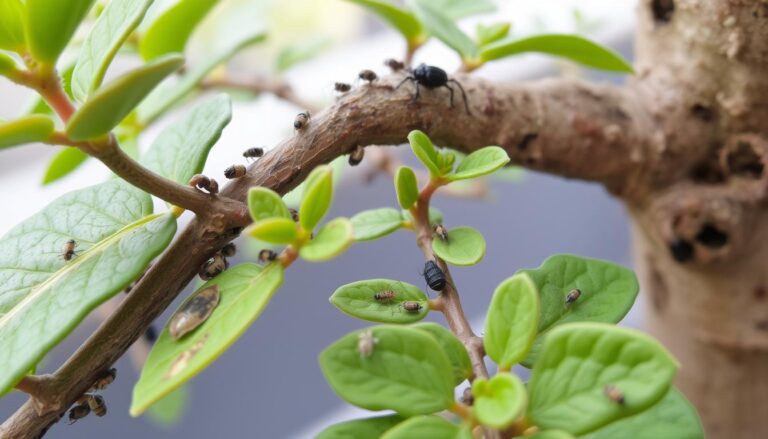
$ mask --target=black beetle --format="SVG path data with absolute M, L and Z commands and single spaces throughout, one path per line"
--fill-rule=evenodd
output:
M 446 282 L 445 274 L 443 272 L 437 265 L 434 261 L 431 260 L 426 262 L 423 273 L 424 278 L 431 289 L 437 291 L 441 291 L 445 288 Z
M 415 83 L 416 91 L 412 99 L 413 101 L 417 100 L 420 94 L 420 85 L 430 89 L 434 89 L 440 87 L 445 87 L 449 89 L 450 93 L 450 99 L 451 107 L 454 108 L 454 90 L 449 83 L 455 83 L 459 88 L 462 94 L 467 114 L 471 114 L 468 105 L 467 97 L 462 85 L 457 80 L 448 77 L 448 74 L 443 70 L 437 67 L 427 65 L 422 63 L 417 68 L 410 71 L 408 76 L 399 83 L 395 89 L 397 89 L 407 81 L 411 81 Z

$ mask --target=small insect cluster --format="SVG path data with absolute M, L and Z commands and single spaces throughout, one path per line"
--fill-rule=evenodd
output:
M 199 190 L 203 190 L 207 191 L 210 195 L 216 195 L 219 190 L 219 185 L 217 181 L 213 179 L 201 174 L 197 174 L 192 177 L 188 183 L 190 186 Z
M 217 252 L 201 266 L 198 274 L 201 279 L 205 281 L 212 279 L 220 274 L 229 267 L 228 257 L 233 257 L 236 253 L 236 246 L 232 243 L 227 243 L 221 250 Z
M 83 418 L 92 412 L 99 417 L 105 416 L 107 412 L 107 408 L 104 399 L 101 395 L 95 394 L 94 392 L 105 390 L 116 378 L 116 369 L 112 368 L 107 371 L 95 381 L 88 393 L 83 394 L 76 402 L 74 406 L 69 411 L 68 419 L 70 425 Z

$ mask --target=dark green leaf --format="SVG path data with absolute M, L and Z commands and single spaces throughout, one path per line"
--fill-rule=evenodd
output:
M 459 54 L 463 60 L 470 60 L 474 61 L 479 57 L 478 48 L 469 36 L 466 35 L 455 23 L 451 17 L 447 15 L 429 0 L 409 0 L 408 3 L 412 8 L 430 35 L 434 36 L 440 40 Z
M 302 258 L 308 261 L 315 262 L 320 262 L 329 260 L 343 253 L 353 243 L 353 231 L 351 222 L 346 218 L 335 218 L 327 223 L 319 230 L 314 238 L 300 248 L 299 253 Z
M 418 199 L 419 194 L 416 176 L 413 170 L 406 166 L 400 166 L 397 170 L 394 178 L 397 197 L 401 207 L 406 210 L 412 208 Z
M 332 304 L 348 315 L 365 320 L 377 322 L 394 323 L 411 323 L 423 319 L 429 311 L 427 295 L 416 286 L 400 281 L 384 279 L 373 279 L 359 281 L 341 286 L 334 292 L 330 299 Z M 416 301 L 422 306 L 419 312 L 410 312 L 405 310 L 402 305 L 405 301 Z M 394 298 L 387 300 L 376 300 L 375 294 L 389 291 L 394 292 Z
M 359 419 L 344 422 L 333 425 L 320 432 L 316 439 L 380 439 L 383 433 L 404 420 L 406 418 L 396 415 L 383 416 Z
M 61 53 L 67 45 L 77 29 L 80 23 L 85 17 L 95 0 L 27 0 L 27 30 L 26 34 L 30 50 L 34 58 L 49 65 L 53 66 Z
M 376 209 L 363 211 L 353 216 L 351 220 L 354 232 L 354 237 L 356 241 L 366 241 L 376 239 L 387 235 L 397 230 L 402 227 L 403 218 L 399 210 L 389 208 Z
M 60 150 L 50 161 L 47 168 L 42 181 L 43 185 L 49 184 L 67 175 L 72 172 L 88 159 L 88 155 L 77 148 L 72 147 L 68 147 Z
M 436 339 L 451 362 L 455 383 L 457 385 L 461 383 L 472 375 L 472 365 L 468 354 L 463 344 L 454 336 L 452 332 L 443 326 L 432 322 L 423 322 L 412 325 L 415 328 L 428 332 Z
M 0 122 L 0 149 L 6 148 L 23 144 L 38 142 L 48 139 L 53 132 L 55 128 L 53 120 L 49 117 L 44 115 L 30 115 L 12 121 L 4 122 Z
M 488 146 L 475 151 L 464 158 L 453 173 L 447 176 L 449 180 L 454 181 L 474 178 L 492 173 L 506 165 L 511 160 L 505 150 L 497 146 Z
M 141 40 L 139 50 L 142 57 L 147 61 L 170 53 L 183 53 L 190 35 L 213 7 L 217 4 L 219 0 L 182 0 L 166 10 L 148 27 Z
M 291 244 L 297 239 L 298 235 L 297 225 L 292 219 L 279 217 L 274 217 L 261 220 L 251 225 L 246 231 L 249 235 L 262 241 L 274 244 Z
M 510 369 L 512 365 L 522 360 L 531 348 L 537 333 L 539 318 L 539 300 L 537 288 L 528 275 L 523 273 L 515 275 L 501 283 L 495 290 L 487 315 L 483 340 L 486 352 L 502 369 Z
M 291 217 L 290 212 L 280 196 L 275 192 L 270 189 L 263 187 L 251 187 L 248 193 L 248 204 L 250 215 L 255 223 L 264 219 L 275 217 L 290 219 Z
M 465 226 L 459 226 L 448 231 L 446 241 L 437 237 L 432 241 L 432 248 L 435 254 L 442 259 L 451 264 L 459 266 L 468 266 L 477 264 L 482 260 L 485 254 L 486 246 L 485 240 L 481 233 L 475 229 Z
M 524 414 L 527 402 L 527 392 L 524 384 L 517 376 L 506 373 L 499 373 L 488 380 L 483 378 L 476 379 L 472 384 L 472 394 L 474 398 L 473 413 L 481 424 L 498 429 L 503 429 L 507 427 Z
M 22 52 L 25 45 L 25 16 L 26 18 L 25 4 L 20 0 L 0 0 L 0 49 L 10 50 L 16 52 Z
M 458 426 L 438 416 L 431 415 L 427 416 L 426 415 L 413 417 L 400 423 L 389 430 L 381 436 L 381 439 L 412 439 L 419 438 L 442 439 L 455 439 L 460 431 Z
M 307 184 L 304 195 L 299 208 L 299 217 L 300 223 L 305 230 L 310 231 L 321 221 L 329 209 L 332 201 L 333 189 L 332 167 L 325 165 L 315 168 L 307 178 Z
M 425 39 L 424 32 L 421 24 L 417 18 L 409 11 L 400 8 L 388 2 L 379 0 L 349 0 L 348 1 L 361 5 L 385 20 L 393 27 L 399 31 L 411 45 L 418 45 Z

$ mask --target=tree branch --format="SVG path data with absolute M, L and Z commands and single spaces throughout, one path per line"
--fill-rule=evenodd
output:
M 403 76 L 397 75 L 382 78 L 373 85 L 364 85 L 340 98 L 324 112 L 314 116 L 308 125 L 252 165 L 245 177 L 230 182 L 222 191 L 221 195 L 243 202 L 250 186 L 264 186 L 284 194 L 299 184 L 315 166 L 328 162 L 360 145 L 404 143 L 411 129 L 423 129 L 437 143 L 467 152 L 495 143 L 505 148 L 515 163 L 566 176 L 602 182 L 616 190 L 631 186 L 646 171 L 638 164 L 643 148 L 651 144 L 648 118 L 625 91 L 615 88 L 558 80 L 522 85 L 498 85 L 479 79 L 459 77 L 469 95 L 472 116 L 461 110 L 461 103 L 454 109 L 450 108 L 447 92 L 443 90 L 425 90 L 418 101 L 412 102 L 410 90 L 405 87 L 395 91 L 393 87 Z M 51 392 L 64 408 L 78 398 L 102 372 L 111 366 L 164 310 L 195 275 L 206 259 L 237 235 L 241 229 L 221 229 L 222 218 L 195 218 L 139 283 L 125 301 L 55 373 Z M 4 438 L 35 438 L 59 418 L 56 412 L 37 414 L 31 402 L 27 402 L 0 427 L 0 436 Z M 464 334 L 471 334 L 458 319 L 451 324 Z

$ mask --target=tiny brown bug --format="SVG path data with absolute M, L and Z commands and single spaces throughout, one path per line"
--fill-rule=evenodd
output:
M 351 166 L 355 166 L 359 165 L 362 161 L 364 157 L 364 149 L 362 146 L 358 145 L 352 153 L 350 153 L 349 159 L 348 161 Z
M 376 301 L 384 303 L 388 303 L 392 301 L 396 297 L 396 293 L 394 291 L 390 290 L 386 290 L 379 292 L 375 293 L 373 297 Z
M 62 256 L 65 261 L 70 261 L 73 257 L 75 254 L 75 248 L 77 245 L 75 240 L 69 239 L 64 245 L 62 251 Z
M 264 249 L 259 252 L 258 258 L 260 262 L 264 263 L 268 263 L 274 261 L 277 257 L 277 253 L 272 250 L 268 249 Z
M 577 300 L 579 299 L 582 293 L 580 289 L 576 288 L 570 291 L 566 296 L 565 301 L 565 305 L 568 306 L 572 305 Z
M 107 408 L 104 400 L 102 396 L 98 395 L 88 395 L 87 403 L 91 411 L 98 417 L 104 417 L 107 413 Z
M 202 290 L 197 293 L 180 308 L 172 317 L 169 324 L 169 332 L 172 338 L 176 340 L 193 331 L 206 321 L 220 302 L 220 293 L 218 285 L 213 285 Z
M 116 368 L 111 368 L 104 372 L 100 377 L 96 379 L 91 388 L 91 390 L 104 390 L 114 381 L 116 377 Z
M 351 85 L 347 83 L 335 82 L 334 87 L 335 91 L 342 93 L 343 93 L 347 92 L 351 90 Z
M 240 178 L 246 175 L 246 167 L 243 165 L 233 165 L 225 169 L 224 174 L 226 178 L 231 179 Z
M 620 405 L 624 405 L 626 401 L 624 396 L 615 386 L 611 385 L 606 385 L 604 388 L 604 392 L 607 397 L 616 403 Z
M 394 72 L 396 72 L 404 69 L 406 65 L 402 62 L 394 59 L 389 59 L 385 60 L 384 65 L 388 67 Z
M 289 208 L 289 212 L 293 221 L 298 222 L 299 222 L 299 215 L 298 210 L 297 210 L 293 208 Z
M 236 255 L 236 248 L 235 244 L 231 243 L 229 243 L 222 247 L 221 252 L 225 257 L 232 257 Z
M 446 228 L 441 224 L 434 224 L 436 225 L 432 228 L 435 233 L 441 240 L 446 241 L 448 240 L 448 233 Z
M 88 404 L 78 404 L 73 407 L 69 410 L 69 414 L 68 416 L 69 420 L 68 424 L 70 425 L 75 423 L 76 421 L 85 417 L 89 414 L 91 410 Z
M 461 400 L 465 404 L 470 406 L 473 405 L 474 401 L 474 397 L 471 390 L 471 387 L 468 387 L 464 389 Z
M 225 257 L 219 253 L 217 253 L 210 259 L 203 264 L 199 272 L 199 275 L 201 279 L 206 281 L 212 279 L 220 274 L 229 267 L 229 264 Z
M 379 340 L 375 338 L 370 330 L 366 330 L 358 333 L 358 351 L 362 357 L 366 358 L 370 357 L 373 353 L 376 342 L 377 344 Z
M 218 184 L 213 180 L 206 176 L 201 174 L 197 174 L 190 179 L 188 184 L 192 187 L 196 188 L 200 190 L 205 190 L 212 194 L 216 194 L 218 191 Z
M 359 75 L 358 75 L 360 79 L 367 81 L 371 83 L 377 79 L 378 78 L 375 72 L 371 70 L 365 69 L 361 71 L 360 70 Z
M 219 189 L 219 185 L 215 179 L 211 178 L 208 190 L 210 194 L 214 195 L 218 193 Z
M 253 148 L 249 148 L 242 153 L 243 157 L 248 158 L 259 158 L 263 156 L 264 152 L 263 148 L 257 147 L 251 147 Z
M 296 117 L 294 121 L 294 128 L 297 130 L 303 129 L 309 122 L 311 117 L 309 111 L 304 111 L 306 112 L 299 113 Z
M 402 303 L 402 305 L 405 310 L 409 312 L 418 312 L 422 309 L 422 305 L 418 302 L 414 301 L 407 301 Z

